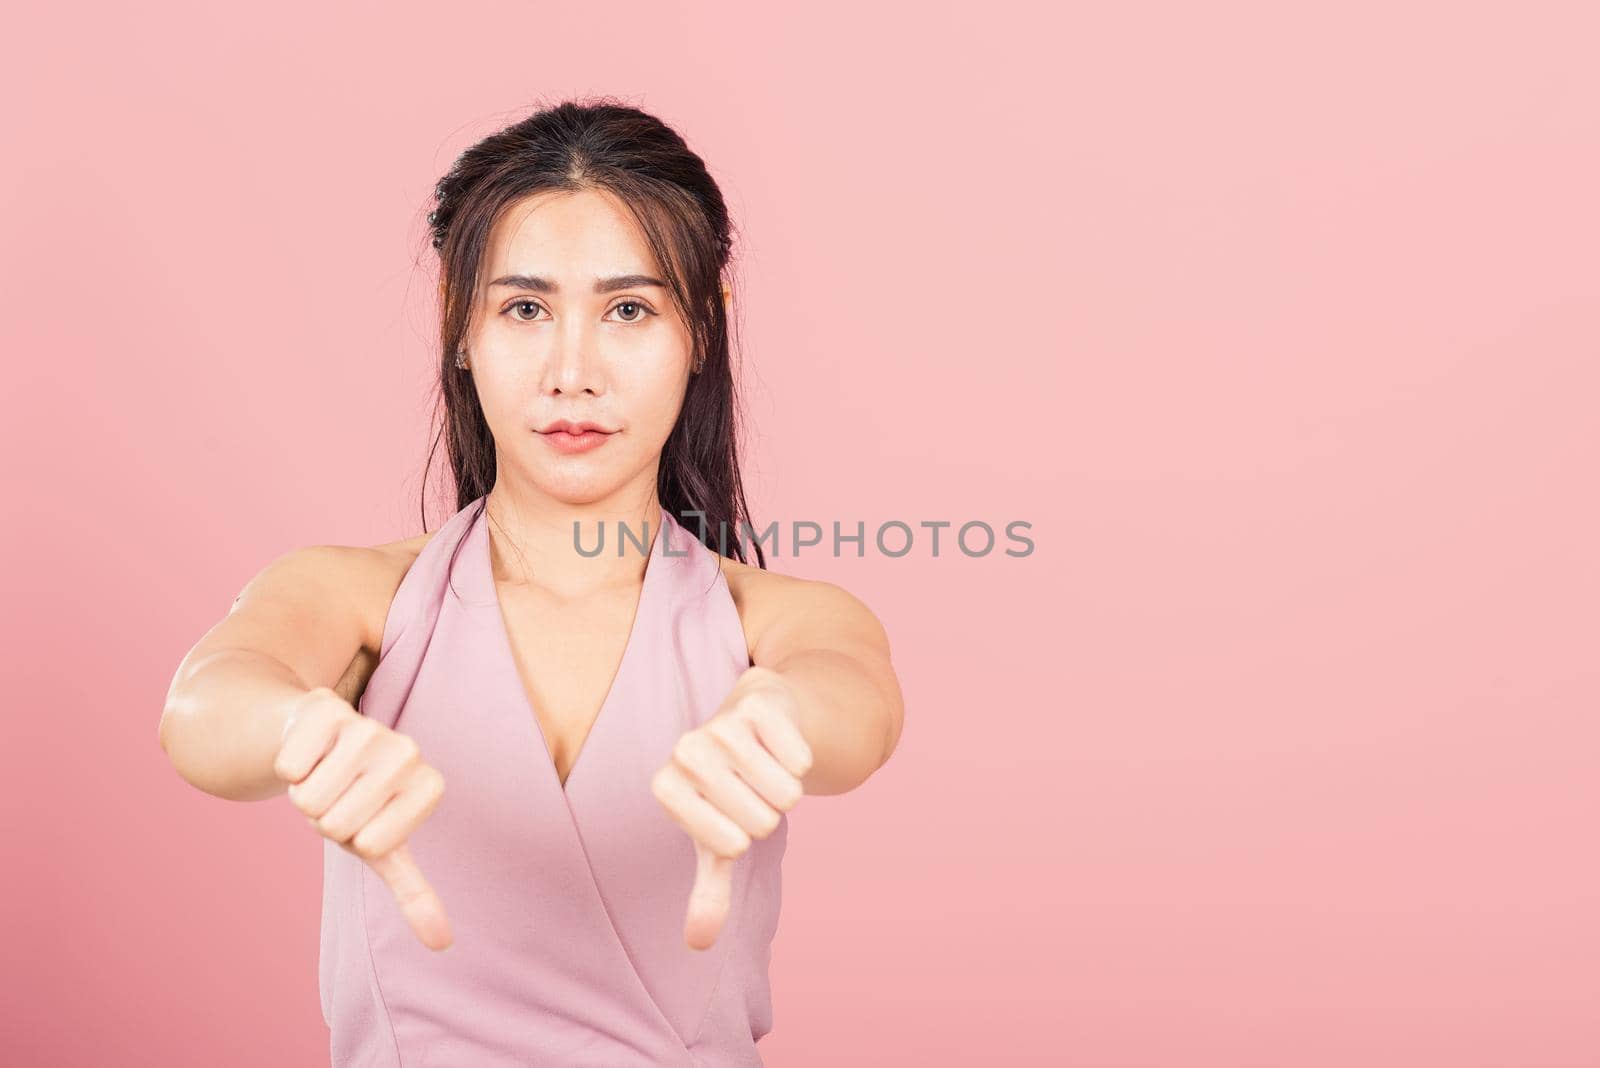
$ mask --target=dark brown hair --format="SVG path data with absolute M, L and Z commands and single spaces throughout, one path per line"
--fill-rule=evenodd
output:
M 682 319 L 689 325 L 697 373 L 691 374 L 679 416 L 662 449 L 656 490 L 662 506 L 705 545 L 746 563 L 740 524 L 750 522 L 738 462 L 735 381 L 730 355 L 730 322 L 722 295 L 723 273 L 729 263 L 734 228 L 720 191 L 703 162 L 678 133 L 656 117 L 609 97 L 584 102 L 568 101 L 543 108 L 473 145 L 460 155 L 435 188 L 435 205 L 428 218 L 440 268 L 440 342 L 438 381 L 444 418 L 428 454 L 429 468 L 442 435 L 455 485 L 456 511 L 489 491 L 496 480 L 495 444 L 469 375 L 454 362 L 471 322 L 481 266 L 495 221 L 513 204 L 537 192 L 601 189 L 614 193 L 631 211 L 655 256 Z M 750 540 L 760 568 L 766 566 L 760 542 Z

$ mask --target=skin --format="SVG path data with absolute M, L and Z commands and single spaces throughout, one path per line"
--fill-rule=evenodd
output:
M 554 291 L 491 284 L 476 310 L 467 357 L 497 447 L 497 480 L 487 503 L 502 528 L 491 539 L 493 560 L 507 569 L 501 604 L 511 619 L 525 599 L 536 603 L 525 619 L 573 614 L 589 626 L 511 629 L 535 707 L 584 710 L 541 724 L 563 781 L 585 738 L 624 645 L 643 572 L 642 556 L 581 558 L 571 551 L 571 522 L 639 522 L 657 514 L 656 484 L 661 450 L 678 416 L 692 371 L 690 332 L 662 286 L 639 285 L 604 294 L 593 293 L 593 279 L 618 275 L 661 275 L 627 208 L 605 192 L 531 197 L 495 228 L 486 259 L 488 280 L 531 274 L 554 282 Z M 685 922 L 685 942 L 699 949 L 711 945 L 726 919 L 733 862 L 808 791 L 839 792 L 859 784 L 888 757 L 903 711 L 881 626 L 866 607 L 837 587 L 779 576 L 723 560 L 752 654 L 752 664 L 707 723 L 683 735 L 651 783 L 655 796 L 696 845 L 699 867 Z M 617 431 L 599 449 L 564 456 L 528 430 L 558 418 L 591 419 Z M 532 639 L 554 633 L 577 648 L 534 651 Z M 557 699 L 539 700 L 538 681 L 548 679 Z M 507 545 L 516 547 L 517 564 L 507 563 Z
M 638 283 L 596 294 L 596 278 L 662 275 L 630 212 L 607 191 L 539 194 L 512 207 L 494 227 L 465 348 L 470 375 L 497 447 L 497 481 L 488 495 L 491 565 L 508 638 L 557 775 L 564 782 L 582 749 L 623 654 L 648 561 L 639 553 L 584 558 L 572 550 L 572 524 L 656 524 L 659 459 L 693 374 L 690 334 L 664 287 Z M 242 592 L 227 620 L 212 629 L 180 664 L 162 721 L 162 745 L 188 780 L 218 795 L 252 800 L 284 789 L 316 829 L 366 860 L 387 881 L 422 942 L 445 949 L 451 940 L 443 906 L 405 848 L 405 838 L 436 806 L 445 784 L 409 738 L 366 720 L 353 707 L 375 665 L 389 602 L 430 533 L 370 548 L 317 546 L 274 562 Z M 888 759 L 900 737 L 904 704 L 882 625 L 864 604 L 837 585 L 784 576 L 719 557 L 750 649 L 750 665 L 708 721 L 681 736 L 650 784 L 665 813 L 695 844 L 698 871 L 685 914 L 684 939 L 693 949 L 711 946 L 727 920 L 733 863 L 806 794 L 837 794 L 857 787 Z M 556 419 L 591 420 L 616 431 L 598 448 L 576 455 L 558 452 L 536 429 Z M 243 728 L 217 712 L 224 692 L 235 705 L 247 694 L 268 710 Z M 551 285 L 486 284 L 509 275 L 542 277 Z M 260 765 L 270 745 L 270 774 Z

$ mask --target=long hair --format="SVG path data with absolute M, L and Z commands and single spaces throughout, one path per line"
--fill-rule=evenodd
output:
M 454 362 L 470 325 L 482 263 L 494 223 L 508 207 L 534 193 L 599 188 L 615 194 L 631 211 L 657 260 L 680 315 L 689 326 L 698 373 L 691 374 L 680 413 L 661 453 L 656 492 L 663 507 L 707 546 L 746 563 L 741 526 L 750 522 L 738 461 L 736 385 L 730 359 L 730 323 L 722 293 L 722 278 L 730 256 L 734 228 L 721 193 L 702 161 L 677 132 L 656 117 L 607 97 L 585 102 L 567 101 L 540 110 L 467 148 L 436 185 L 428 220 L 440 263 L 440 342 L 438 384 L 444 418 L 427 456 L 429 468 L 442 436 L 455 486 L 456 511 L 491 490 L 496 478 L 495 444 L 470 378 Z M 767 566 L 759 539 L 750 539 L 759 567 Z M 426 478 L 422 504 L 426 526 Z

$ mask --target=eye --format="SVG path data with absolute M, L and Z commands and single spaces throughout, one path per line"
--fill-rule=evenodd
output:
M 630 312 L 624 316 L 621 321 L 628 323 L 637 323 L 643 321 L 645 317 L 659 314 L 642 301 L 627 299 L 619 302 L 613 306 L 612 311 L 620 311 L 627 308 Z
M 529 307 L 536 309 L 542 308 L 543 306 L 534 301 L 524 299 L 512 302 L 507 308 L 503 310 L 502 314 L 510 313 L 511 317 L 519 321 L 533 321 L 521 315 L 515 313 L 514 309 Z
M 629 299 L 618 302 L 611 310 L 621 315 L 620 321 L 631 324 L 641 322 L 647 317 L 659 314 L 644 301 Z M 511 302 L 501 313 L 509 316 L 518 321 L 527 322 L 536 321 L 537 310 L 543 310 L 543 305 L 530 299 L 522 299 Z M 535 309 L 524 314 L 517 309 Z

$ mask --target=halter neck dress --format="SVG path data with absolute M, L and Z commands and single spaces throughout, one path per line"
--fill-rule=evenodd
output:
M 409 838 L 410 852 L 442 901 L 455 937 L 451 950 L 435 952 L 416 939 L 384 882 L 357 857 L 325 840 L 319 983 L 334 1067 L 502 1066 L 760 1066 L 755 1044 L 773 1025 L 767 966 L 779 916 L 788 816 L 736 860 L 729 915 L 715 944 L 703 951 L 686 946 L 682 931 L 696 867 L 694 844 L 656 799 L 649 784 L 681 734 L 708 720 L 750 662 L 742 627 L 717 556 L 665 511 L 637 541 L 651 540 L 638 607 L 620 667 L 563 786 L 517 670 L 491 572 L 485 497 L 478 497 L 445 521 L 411 564 L 391 602 L 377 664 L 359 703 L 361 713 L 412 737 L 447 782 L 440 804 Z M 612 523 L 604 552 L 617 552 Z

